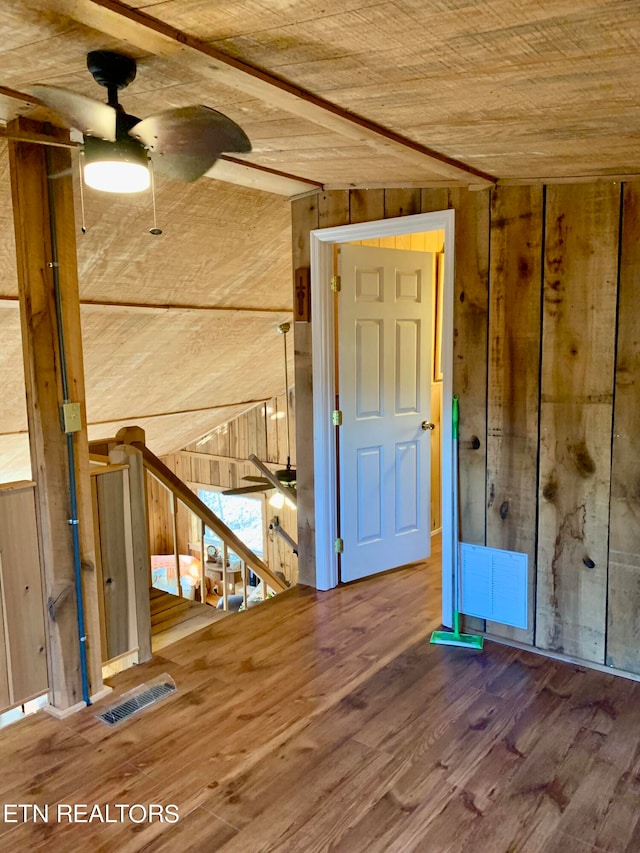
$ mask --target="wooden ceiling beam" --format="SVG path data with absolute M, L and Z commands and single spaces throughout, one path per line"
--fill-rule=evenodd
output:
M 324 188 L 321 183 L 257 164 L 248 162 L 226 155 L 221 155 L 212 168 L 206 173 L 207 177 L 247 187 L 290 197 L 314 190 L 320 190 Z
M 98 426 L 109 424 L 131 423 L 136 420 L 155 419 L 174 416 L 181 416 L 219 410 L 243 407 L 248 408 L 267 402 L 269 398 L 258 398 L 244 401 L 236 401 L 208 406 L 167 411 L 123 417 L 114 417 L 101 420 L 87 421 L 87 427 Z M 0 432 L 0 437 L 8 437 L 29 434 L 27 429 Z M 88 442 L 90 446 L 105 442 L 106 438 Z
M 88 422 L 88 426 L 97 426 L 109 424 L 132 422 L 138 420 L 161 418 L 172 416 L 178 416 L 238 407 L 244 407 L 249 408 L 265 402 L 271 398 L 259 398 L 243 401 L 238 401 L 194 408 L 190 408 L 146 414 L 138 414 L 133 416 L 123 417 L 117 417 L 93 421 Z
M 426 165 L 443 178 L 488 186 L 496 182 L 493 176 L 433 150 L 346 110 L 287 81 L 222 52 L 212 46 L 153 17 L 140 9 L 131 8 L 116 0 L 32 0 L 32 4 L 64 16 L 156 55 L 160 55 L 176 60 L 210 82 L 227 86 L 358 142 L 367 144 L 383 153 L 422 167 Z
M 266 317 L 271 318 L 278 315 L 290 316 L 293 310 L 288 307 L 251 307 L 229 306 L 204 306 L 192 304 L 172 303 L 156 304 L 102 300 L 96 300 L 80 299 L 80 307 L 101 310 L 120 310 L 124 312 L 139 311 L 160 314 L 171 312 L 189 313 L 204 312 L 225 316 L 238 313 L 258 317 Z M 19 299 L 17 295 L 6 295 L 0 295 L 0 303 L 4 302 L 18 305 Z

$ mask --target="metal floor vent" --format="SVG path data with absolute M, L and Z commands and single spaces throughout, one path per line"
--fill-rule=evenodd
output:
M 160 701 L 175 692 L 177 688 L 173 679 L 167 674 L 163 674 L 151 682 L 143 684 L 124 694 L 120 697 L 118 703 L 105 710 L 95 716 L 110 726 L 115 726 L 142 710 Z

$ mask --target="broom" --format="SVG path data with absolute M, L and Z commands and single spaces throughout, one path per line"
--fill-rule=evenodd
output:
M 453 462 L 453 475 L 452 479 L 453 507 L 452 519 L 453 535 L 453 549 L 454 605 L 453 632 L 441 630 L 434 631 L 429 642 L 435 644 L 457 646 L 482 650 L 483 644 L 483 636 L 460 633 L 459 595 L 460 597 L 459 568 L 459 503 L 458 492 L 459 486 L 458 463 L 458 452 L 459 396 L 454 394 L 452 412 Z

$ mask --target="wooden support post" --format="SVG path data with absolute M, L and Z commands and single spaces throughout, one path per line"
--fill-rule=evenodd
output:
M 178 499 L 174 492 L 169 494 L 172 502 L 171 506 L 173 530 L 173 537 L 174 553 L 176 565 L 176 571 L 177 593 L 178 597 L 182 597 L 182 592 L 180 574 L 180 568 L 178 532 Z
M 103 663 L 108 660 L 108 645 L 106 625 L 106 618 L 104 588 L 104 577 L 102 563 L 102 557 L 100 543 L 100 531 L 97 477 L 95 474 L 91 476 L 92 496 L 93 523 L 96 540 L 96 570 L 100 625 L 101 647 L 102 652 L 101 657 Z
M 132 556 L 134 605 L 139 663 L 150 660 L 152 656 L 149 587 L 150 559 L 148 537 L 146 482 L 142 455 L 139 450 L 128 445 L 119 445 L 110 451 L 111 464 L 128 464 L 128 477 L 130 520 L 130 536 Z
M 228 549 L 227 544 L 223 541 L 222 550 L 223 551 L 222 558 L 222 573 L 223 595 L 223 608 L 226 612 L 228 609 L 228 575 L 227 571 Z
M 206 604 L 206 597 L 207 593 L 206 584 L 206 577 L 205 562 L 206 558 L 205 539 L 205 526 L 202 520 L 198 518 L 200 535 L 200 599 L 202 604 Z
M 244 559 L 241 563 L 242 570 L 243 600 L 243 606 L 244 610 L 247 610 L 247 567 Z
M 62 712 L 82 701 L 79 642 L 71 525 L 69 470 L 66 435 L 61 428 L 60 408 L 63 401 L 53 265 L 53 230 L 50 212 L 51 201 L 55 214 L 58 273 L 61 295 L 61 323 L 65 344 L 66 375 L 70 400 L 80 406 L 81 429 L 73 434 L 78 507 L 78 524 L 83 578 L 88 674 L 92 695 L 102 690 L 100 633 L 84 390 L 84 384 L 70 153 L 67 149 L 11 140 L 9 148 L 27 405 L 33 478 L 37 482 L 36 499 L 39 539 L 43 574 L 48 646 L 48 674 L 51 705 Z M 10 128 L 44 131 L 41 126 L 18 118 Z

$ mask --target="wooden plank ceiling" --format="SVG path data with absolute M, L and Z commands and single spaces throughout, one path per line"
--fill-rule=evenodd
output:
M 485 178 L 528 179 L 640 173 L 640 65 L 640 5 L 622 0 L 432 0 L 285 0 L 237 0 L 231 4 L 189 0 L 5 0 L 0 25 L 0 124 L 19 114 L 54 118 L 15 95 L 37 82 L 54 83 L 102 100 L 102 93 L 86 70 L 85 54 L 93 48 L 122 49 L 139 60 L 138 76 L 121 97 L 127 111 L 143 117 L 168 108 L 200 103 L 219 109 L 244 127 L 254 148 L 240 159 L 328 187 L 446 183 L 486 184 Z M 189 186 L 158 179 L 158 218 L 164 233 L 159 239 L 147 234 L 152 221 L 149 198 L 110 198 L 90 191 L 85 194 L 88 233 L 77 237 L 91 437 L 103 436 L 133 419 L 141 419 L 156 453 L 172 452 L 245 408 L 249 401 L 268 398 L 282 391 L 281 339 L 275 329 L 290 314 L 291 296 L 289 204 L 285 196 L 205 178 Z M 0 143 L 0 316 L 3 331 L 0 365 L 5 400 L 0 417 L 0 478 L 25 475 L 26 445 L 12 225 L 6 151 Z

